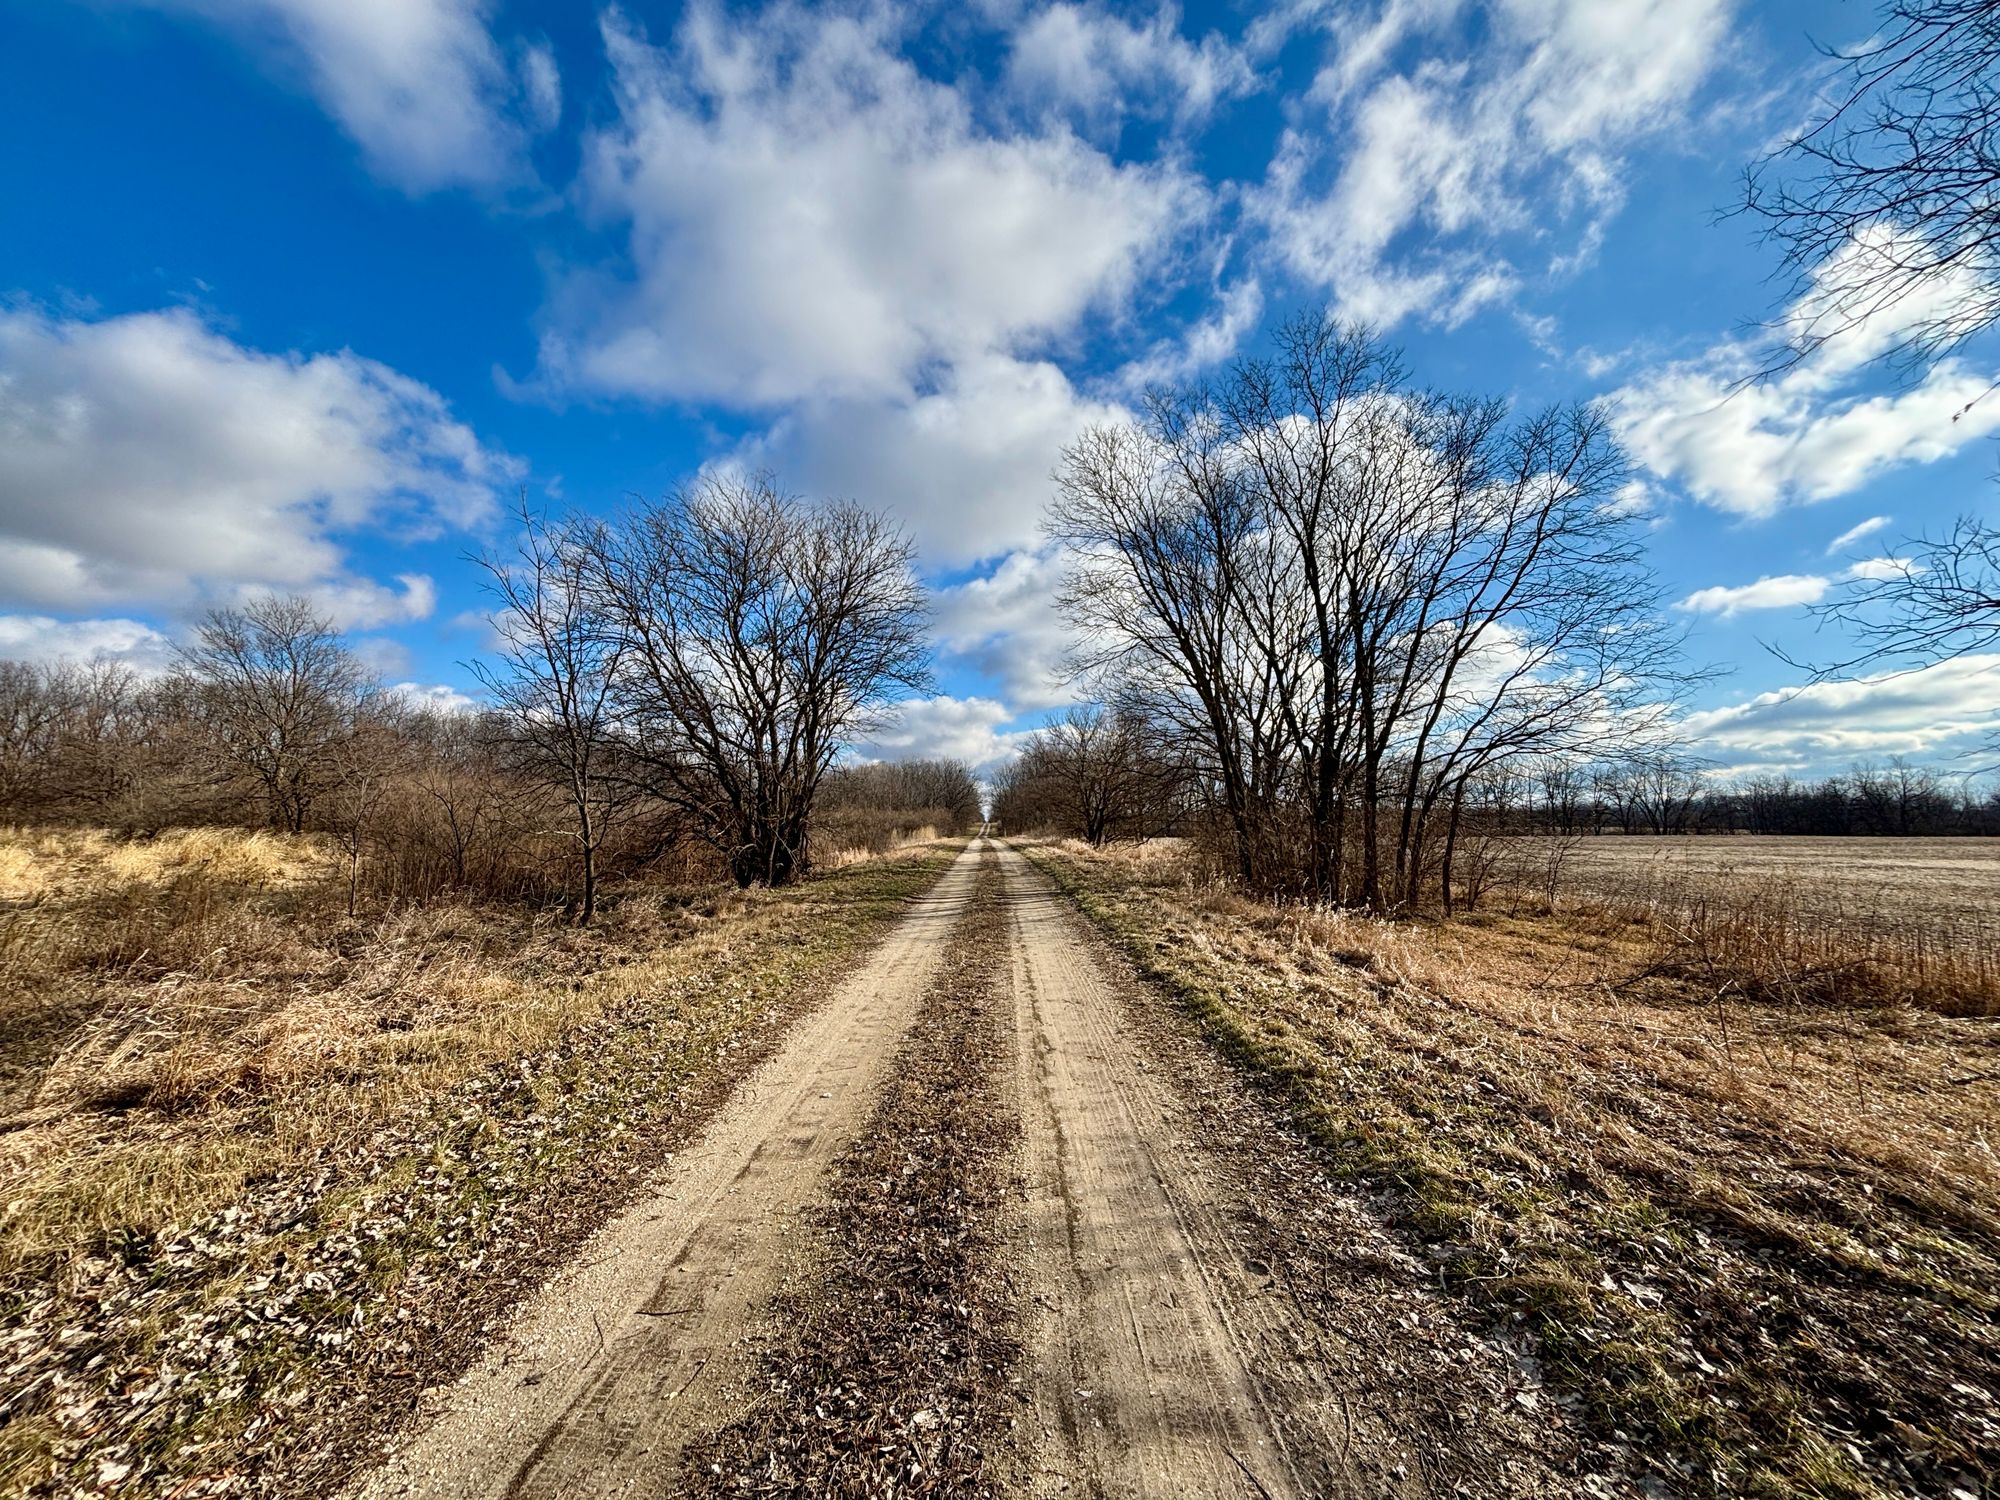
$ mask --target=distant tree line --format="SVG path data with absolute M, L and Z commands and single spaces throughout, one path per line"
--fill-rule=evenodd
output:
M 384 689 L 306 600 L 275 597 L 207 614 L 165 675 L 150 679 L 113 664 L 42 666 L 0 661 L 0 815 L 23 821 L 87 821 L 135 831 L 189 823 L 233 823 L 331 835 L 347 855 L 350 906 L 366 888 L 385 900 L 456 891 L 558 895 L 587 922 L 603 876 L 659 868 L 778 885 L 804 874 L 827 837 L 876 845 L 925 825 L 952 832 L 978 821 L 978 789 L 964 765 L 934 761 L 887 767 L 838 765 L 843 753 L 898 695 L 926 685 L 925 603 L 901 532 L 852 505 L 810 506 L 761 480 L 709 481 L 613 521 L 549 520 L 524 510 L 517 549 L 482 560 L 495 606 L 496 654 L 476 666 L 490 701 L 476 713 L 430 709 Z
M 1729 833 L 1848 836 L 1875 835 L 1917 836 L 2000 835 L 2000 787 L 1987 787 L 1894 757 L 1883 763 L 1858 763 L 1847 772 L 1808 779 L 1781 772 L 1715 777 L 1672 755 L 1639 757 L 1618 765 L 1547 763 L 1528 766 L 1484 789 L 1482 806 L 1502 822 L 1551 833 Z
M 1489 768 L 1468 782 L 1460 826 L 1477 834 L 1644 835 L 2000 836 L 2000 785 L 1985 785 L 1898 757 L 1815 778 L 1780 772 L 1718 777 L 1676 753 L 1636 754 L 1613 763 L 1543 757 Z M 1199 785 L 1183 765 L 1127 721 L 1096 705 L 1079 708 L 1031 738 L 1019 758 L 996 777 L 992 814 L 1006 830 L 1070 836 L 1097 844 L 1198 831 L 1206 814 Z

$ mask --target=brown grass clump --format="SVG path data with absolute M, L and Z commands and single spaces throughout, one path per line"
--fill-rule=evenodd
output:
M 1068 849 L 1042 855 L 1151 976 L 1168 986 L 1217 1044 L 1277 1092 L 1338 1173 L 1385 1188 L 1396 1229 L 1431 1258 L 1443 1282 L 1483 1315 L 1532 1332 L 1553 1375 L 1601 1434 L 1624 1434 L 1676 1489 L 1703 1494 L 1814 1497 L 1980 1493 L 2000 1467 L 2000 1175 L 1990 1134 L 2000 1111 L 2000 1039 L 1989 1022 L 1938 1014 L 1892 992 L 1865 1007 L 1853 988 L 1834 1006 L 1751 982 L 1720 985 L 1731 950 L 1711 947 L 1708 973 L 1664 962 L 1653 922 L 1601 910 L 1554 916 L 1482 913 L 1454 922 L 1395 922 L 1249 902 L 1173 868 Z

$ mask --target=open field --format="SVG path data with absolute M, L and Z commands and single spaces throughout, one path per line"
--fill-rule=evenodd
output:
M 2000 941 L 2000 839 L 1712 835 L 1694 836 L 1601 835 L 1579 838 L 1567 863 L 1566 878 L 1573 889 L 1611 893 L 1684 882 L 1782 890 L 1801 906 L 1834 919 L 1869 917 L 1927 925 Z
M 1835 999 L 1862 1005 L 1907 1001 L 1958 1015 L 2000 1014 L 2000 840 L 1980 838 L 1811 837 L 1602 835 L 1573 838 L 1533 837 L 1493 842 L 1493 876 L 1513 910 L 1524 900 L 1645 918 L 1660 943 L 1662 960 L 1733 991 L 1810 1000 Z

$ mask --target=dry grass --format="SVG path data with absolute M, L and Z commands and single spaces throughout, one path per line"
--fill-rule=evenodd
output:
M 636 889 L 613 897 L 600 927 L 579 933 L 548 913 L 457 905 L 404 909 L 357 923 L 346 918 L 336 855 L 310 840 L 200 829 L 133 844 L 95 832 L 0 831 L 0 870 L 15 898 L 0 916 L 0 1186 L 0 1281 L 113 1236 L 149 1236 L 227 1201 L 251 1176 L 282 1170 L 369 1130 L 500 1060 L 530 1052 L 643 991 L 694 953 L 715 962 L 768 926 L 785 900 L 762 892 Z
M 834 849 L 819 859 L 817 867 L 829 870 L 843 869 L 907 849 L 936 842 L 941 835 L 934 826 L 924 825 L 913 829 L 894 831 L 868 843 L 854 844 Z
M 607 892 L 603 921 L 584 932 L 522 908 L 439 905 L 348 921 L 331 858 L 311 842 L 203 832 L 124 848 L 99 834 L 0 837 L 0 863 L 29 898 L 5 913 L 0 940 L 0 996 L 37 1024 L 0 1031 L 15 1103 L 0 1119 L 0 1494 L 57 1494 L 94 1473 L 122 1473 L 117 1494 L 194 1493 L 263 1444 L 255 1468 L 327 1440 L 326 1415 L 370 1400 L 369 1371 L 393 1383 L 431 1322 L 462 1344 L 461 1312 L 506 1289 L 512 1258 L 546 1251 L 559 1222 L 535 1194 L 609 1193 L 601 1162 L 642 1129 L 652 1136 L 772 1034 L 796 998 L 934 879 L 949 850 L 921 847 L 779 892 L 635 887 Z M 323 1421 L 300 1424 L 291 1413 L 307 1398 Z
M 1658 961 L 1719 990 L 1781 1001 L 1914 1004 L 1956 1015 L 2000 1015 L 2000 839 L 1668 837 L 1606 836 L 1570 841 L 1516 840 L 1499 859 L 1515 898 L 1530 891 L 1547 903 L 1550 856 L 1560 859 L 1556 905 L 1646 921 L 1659 943 Z
M 1385 1188 L 1398 1229 L 1430 1255 L 1444 1281 L 1481 1313 L 1532 1331 L 1554 1375 L 1601 1433 L 1622 1433 L 1679 1488 L 1716 1495 L 1855 1496 L 1981 1493 L 2000 1464 L 2000 1199 L 1993 1121 L 2000 1118 L 2000 1038 L 1990 1023 L 1887 1002 L 1870 1008 L 1779 1001 L 1753 983 L 1726 992 L 1664 965 L 1652 924 L 1596 913 L 1396 924 L 1246 901 L 1172 866 L 1065 846 L 1046 858 L 1149 973 L 1176 993 L 1217 1043 L 1279 1093 L 1340 1172 Z

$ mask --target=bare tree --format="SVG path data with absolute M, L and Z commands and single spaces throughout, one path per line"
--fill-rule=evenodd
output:
M 1078 557 L 1062 600 L 1087 641 L 1078 664 L 1107 676 L 1112 695 L 1191 745 L 1231 842 L 1237 874 L 1259 887 L 1388 909 L 1411 904 L 1432 873 L 1450 898 L 1451 856 L 1470 785 L 1513 760 L 1635 741 L 1657 728 L 1675 686 L 1678 638 L 1664 627 L 1637 540 L 1611 500 L 1624 470 L 1597 411 L 1568 407 L 1515 418 L 1504 402 L 1409 390 L 1399 361 L 1367 331 L 1309 314 L 1277 329 L 1272 359 L 1240 361 L 1220 387 L 1152 396 L 1141 423 L 1088 432 L 1064 454 L 1048 529 Z
M 238 609 L 211 610 L 197 627 L 195 639 L 177 652 L 180 669 L 193 685 L 192 704 L 222 769 L 246 775 L 264 796 L 271 824 L 296 833 L 305 829 L 315 803 L 337 779 L 334 751 L 351 726 L 355 708 L 368 685 L 366 673 L 330 624 L 307 599 L 294 596 L 268 596 Z
M 1823 674 L 1849 672 L 1871 666 L 1919 665 L 2000 647 L 2000 532 L 1978 518 L 1962 515 L 1944 536 L 1919 538 L 1855 580 L 1835 598 L 1814 609 L 1822 619 L 1838 620 L 1863 648 L 1839 663 L 1817 669 Z
M 486 573 L 485 589 L 497 606 L 490 619 L 500 644 L 496 661 L 471 664 L 489 697 L 516 770 L 561 799 L 578 854 L 580 889 L 573 911 L 579 926 L 594 920 L 598 897 L 599 855 L 616 817 L 633 797 L 629 779 L 613 774 L 617 727 L 616 688 L 627 650 L 624 638 L 605 627 L 595 610 L 596 534 L 579 522 L 554 525 L 521 500 L 522 534 L 511 556 L 481 556 L 476 560 Z
M 1942 536 L 1917 538 L 1880 564 L 1845 583 L 1832 597 L 1812 610 L 1821 620 L 1839 624 L 1858 648 L 1833 661 L 1808 662 L 1784 652 L 1776 653 L 1789 664 L 1809 671 L 1815 681 L 1846 679 L 1865 672 L 1910 670 L 2000 648 L 2000 529 L 1977 518 L 1963 515 Z M 1987 741 L 1989 749 L 2000 750 L 2000 726 Z
M 489 845 L 502 827 L 502 813 L 514 787 L 500 775 L 495 750 L 503 752 L 508 736 L 496 716 L 447 713 L 426 715 L 421 722 L 424 741 L 413 784 L 438 817 L 451 885 L 461 889 L 471 884 L 474 856 Z
M 620 646 L 617 707 L 635 784 L 685 816 L 725 859 L 738 884 L 785 884 L 809 868 L 811 818 L 821 779 L 841 749 L 899 694 L 927 688 L 926 604 L 907 537 L 888 520 L 847 502 L 812 507 L 761 476 L 746 480 L 710 476 L 596 537 L 594 585 L 607 630 Z
M 899 832 L 927 823 L 954 832 L 977 826 L 981 817 L 980 791 L 968 765 L 953 759 L 920 758 L 903 761 L 837 765 L 826 776 L 818 800 L 819 816 L 851 823 L 864 814 L 878 815 L 878 822 Z
M 1746 179 L 1744 206 L 1763 220 L 1798 283 L 1782 364 L 1804 358 L 1833 338 L 1887 329 L 1883 352 L 1912 366 L 1928 363 L 2000 319 L 2000 17 L 1991 0 L 1886 0 L 1870 41 L 1853 51 L 1830 51 L 1837 69 L 1822 112 Z
M 1173 767 L 1150 742 L 1144 724 L 1134 715 L 1087 703 L 1071 708 L 1031 736 L 1018 758 L 1002 774 L 995 813 L 1014 828 L 1049 827 L 1099 846 L 1122 834 L 1144 833 L 1161 812 L 1163 795 L 1173 780 Z

